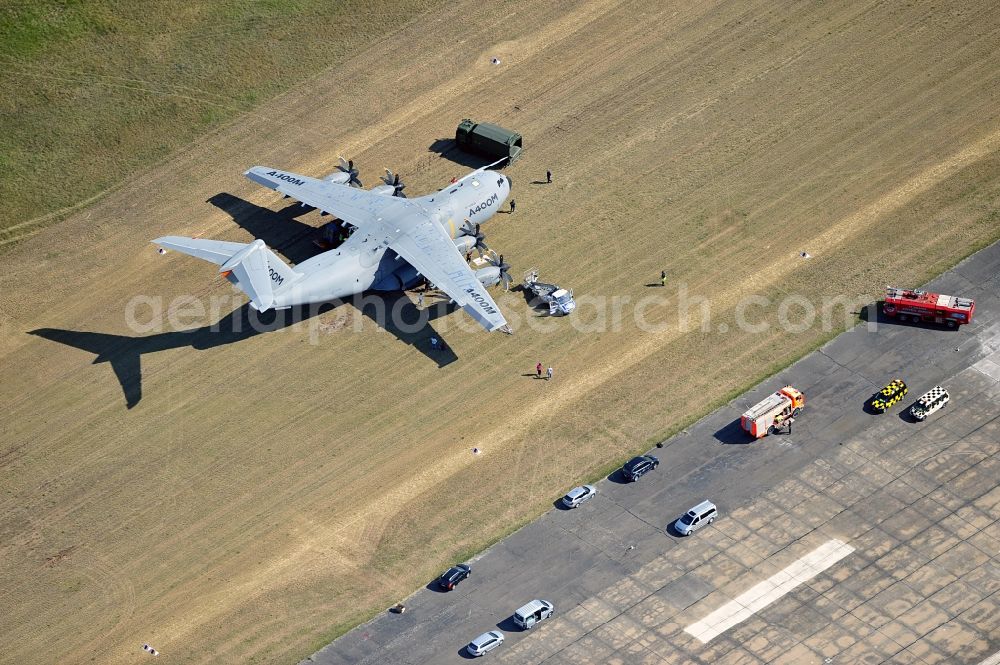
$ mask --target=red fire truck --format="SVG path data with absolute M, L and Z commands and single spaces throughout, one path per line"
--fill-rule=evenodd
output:
M 887 287 L 883 311 L 887 316 L 896 317 L 901 321 L 920 321 L 943 324 L 951 328 L 971 322 L 976 303 L 971 299 L 939 294 L 920 290 L 912 290 Z

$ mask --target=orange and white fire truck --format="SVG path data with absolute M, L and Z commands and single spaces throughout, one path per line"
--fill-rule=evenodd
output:
M 774 428 L 782 427 L 799 414 L 800 410 L 804 407 L 804 395 L 796 389 L 790 386 L 786 386 L 749 409 L 741 417 L 741 427 L 757 439 L 766 435 Z
M 902 321 L 921 321 L 942 324 L 952 328 L 971 322 L 976 303 L 971 299 L 938 294 L 920 290 L 911 290 L 887 287 L 883 310 L 886 315 L 897 318 Z

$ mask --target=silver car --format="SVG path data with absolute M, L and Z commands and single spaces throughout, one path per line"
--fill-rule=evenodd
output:
M 591 485 L 585 485 L 574 488 L 562 498 L 562 504 L 567 508 L 574 508 L 586 501 L 592 498 L 596 495 L 597 491 L 595 487 Z
M 469 655 L 475 657 L 481 656 L 499 647 L 504 642 L 504 636 L 502 632 L 498 631 L 490 631 L 480 635 L 471 642 L 466 648 Z

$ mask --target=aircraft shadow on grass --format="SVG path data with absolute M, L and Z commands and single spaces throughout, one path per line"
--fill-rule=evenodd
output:
M 110 363 L 124 393 L 127 409 L 135 406 L 142 400 L 142 356 L 165 350 L 188 347 L 198 350 L 206 350 L 239 342 L 264 333 L 271 333 L 305 321 L 321 313 L 347 304 L 330 304 L 324 306 L 257 313 L 246 304 L 213 324 L 189 330 L 168 332 L 136 337 L 103 333 L 44 328 L 33 330 L 30 334 L 96 354 L 93 364 Z M 406 344 L 417 349 L 441 368 L 457 360 L 457 356 L 448 345 L 441 349 L 431 349 L 431 336 L 441 339 L 429 322 L 455 311 L 455 305 L 441 303 L 421 311 L 416 308 L 404 293 L 390 293 L 360 300 L 362 314 Z M 384 313 L 397 311 L 402 327 Z M 302 329 L 299 334 L 310 335 L 310 330 Z M 404 303 L 396 304 L 401 299 L 405 299 Z M 377 300 L 385 304 L 381 308 Z M 421 326 L 421 314 L 425 317 Z
M 300 263 L 317 254 L 320 250 L 313 244 L 312 239 L 318 236 L 318 228 L 297 219 L 315 209 L 296 202 L 291 202 L 278 212 L 254 204 L 228 193 L 218 193 L 206 201 L 229 214 L 236 223 L 254 237 L 262 240 L 273 250 L 283 255 L 294 264 Z M 325 220 L 335 219 L 331 216 Z

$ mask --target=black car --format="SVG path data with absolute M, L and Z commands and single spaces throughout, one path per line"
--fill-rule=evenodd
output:
M 636 481 L 644 474 L 658 466 L 659 461 L 656 457 L 649 455 L 644 455 L 633 458 L 622 467 L 622 472 L 625 478 L 629 481 Z
M 464 580 L 471 575 L 471 567 L 465 564 L 458 564 L 443 573 L 438 579 L 438 583 L 439 587 L 445 590 L 452 590 L 460 582 Z

